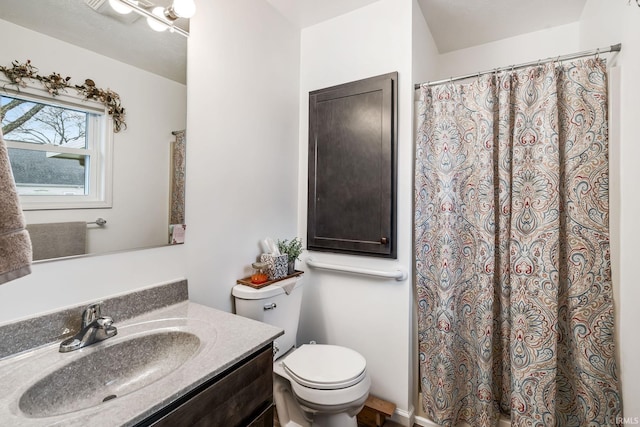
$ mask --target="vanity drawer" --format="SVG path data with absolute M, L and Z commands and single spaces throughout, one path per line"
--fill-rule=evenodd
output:
M 182 399 L 174 404 L 172 408 L 166 408 L 140 425 L 159 427 L 214 427 L 219 426 L 230 427 L 239 426 L 273 427 L 273 356 L 272 346 L 270 345 L 231 368 L 224 373 L 204 384 Z

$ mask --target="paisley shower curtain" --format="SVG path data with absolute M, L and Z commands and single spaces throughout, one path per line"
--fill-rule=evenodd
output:
M 454 426 L 464 420 L 473 427 L 496 426 L 501 415 L 511 418 L 512 426 L 617 426 L 621 412 L 615 355 L 608 221 L 608 164 L 606 64 L 595 58 L 562 64 L 553 63 L 481 76 L 466 84 L 449 83 L 433 87 L 422 85 L 418 106 L 415 175 L 415 205 L 414 232 L 418 310 L 420 381 L 425 412 L 441 426 Z

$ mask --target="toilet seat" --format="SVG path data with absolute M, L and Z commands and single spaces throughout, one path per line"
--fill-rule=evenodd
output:
M 294 379 L 285 367 L 283 361 L 276 361 L 273 366 L 274 374 L 286 380 L 298 402 L 309 408 L 326 411 L 327 409 L 342 406 L 365 399 L 369 392 L 371 385 L 371 380 L 366 370 L 360 382 L 346 388 L 328 389 L 321 389 L 304 386 Z M 294 349 L 285 359 L 298 351 L 300 349 Z
M 360 383 L 366 375 L 366 361 L 363 356 L 351 349 L 339 346 L 331 345 L 314 344 L 312 345 L 303 345 L 293 352 L 283 360 L 282 365 L 290 378 L 301 386 L 319 390 L 335 390 L 347 388 Z

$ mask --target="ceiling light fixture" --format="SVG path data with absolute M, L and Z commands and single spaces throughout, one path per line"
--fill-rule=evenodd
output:
M 186 37 L 190 36 L 188 32 L 174 24 L 178 18 L 191 18 L 195 13 L 195 4 L 194 0 L 173 0 L 173 3 L 168 7 L 155 6 L 145 7 L 141 7 L 136 0 L 108 0 L 112 3 L 120 3 L 122 7 L 126 7 L 147 18 L 148 25 L 155 31 L 164 31 L 168 29 L 172 32 L 176 32 Z
M 109 0 L 109 4 L 112 9 L 116 12 L 123 15 L 131 13 L 134 10 L 129 6 L 125 4 L 124 4 L 118 0 Z M 137 5 L 138 5 L 138 1 L 133 0 L 131 1 Z
M 154 19 L 150 17 L 147 17 L 147 23 L 152 30 L 160 32 L 167 30 L 169 28 L 169 24 L 162 22 L 165 20 L 164 13 L 165 9 L 162 7 L 154 7 L 150 12 L 159 19 Z
M 165 15 L 170 19 L 174 20 L 178 18 L 191 18 L 195 13 L 195 4 L 194 0 L 174 0 L 172 5 L 165 10 Z

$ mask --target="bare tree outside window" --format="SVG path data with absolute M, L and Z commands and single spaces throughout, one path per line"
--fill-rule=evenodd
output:
M 6 139 L 39 144 L 50 144 L 58 146 L 68 146 L 78 148 L 86 146 L 86 127 L 87 113 L 61 107 L 34 102 L 21 99 L 2 96 L 2 104 L 0 108 L 0 118 L 2 122 L 2 131 Z
M 88 156 L 80 150 L 87 148 L 87 123 L 90 113 L 20 98 L 1 95 L 0 100 L 0 116 L 4 138 L 8 141 L 10 161 L 19 193 L 27 195 L 82 195 L 86 194 Z

